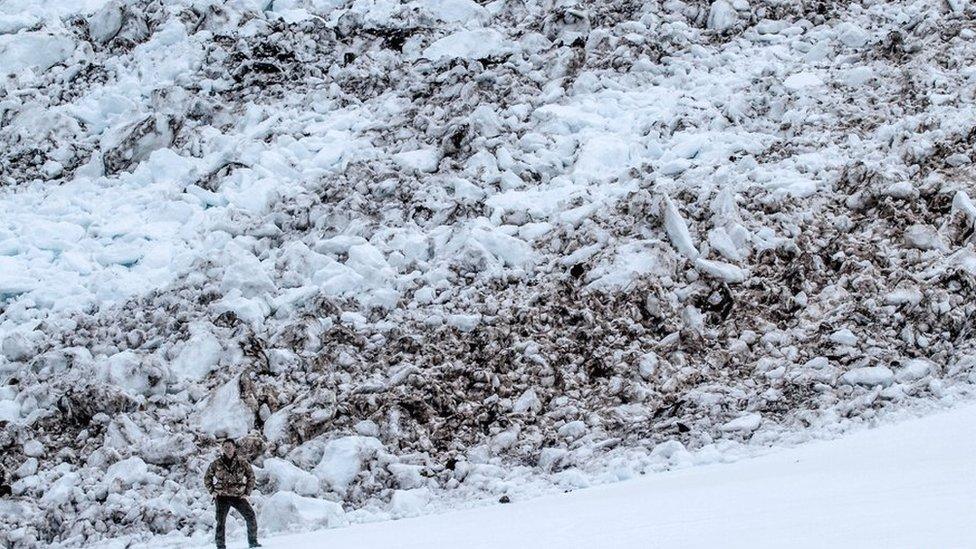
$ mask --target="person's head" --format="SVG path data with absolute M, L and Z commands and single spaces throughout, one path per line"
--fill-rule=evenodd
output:
M 227 439 L 221 444 L 221 448 L 224 456 L 229 459 L 234 457 L 236 453 L 236 446 L 235 442 L 231 439 Z

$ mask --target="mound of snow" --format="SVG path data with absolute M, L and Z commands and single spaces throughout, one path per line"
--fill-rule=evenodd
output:
M 305 496 L 310 496 L 319 493 L 319 480 L 312 474 L 283 459 L 275 458 L 269 458 L 264 461 L 262 467 L 262 474 L 270 479 L 275 490 L 293 492 Z
M 430 491 L 425 488 L 419 488 L 408 490 L 395 490 L 390 502 L 390 511 L 393 516 L 399 518 L 418 516 L 424 514 L 425 508 L 430 497 Z
M 261 526 L 271 532 L 280 532 L 300 527 L 304 529 L 323 528 L 331 528 L 347 525 L 347 520 L 341 505 L 334 502 L 301 496 L 295 493 L 286 491 L 279 491 L 263 501 L 258 514 L 258 521 Z
M 353 480 L 363 468 L 364 461 L 383 448 L 381 441 L 373 437 L 357 436 L 348 436 L 329 441 L 325 446 L 321 460 L 312 471 L 317 477 L 327 482 L 332 489 L 340 492 L 345 491 Z

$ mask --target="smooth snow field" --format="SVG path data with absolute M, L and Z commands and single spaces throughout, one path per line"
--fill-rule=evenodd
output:
M 841 439 L 818 442 L 727 465 L 713 465 L 655 474 L 642 479 L 509 504 L 395 521 L 383 522 L 261 540 L 265 548 L 391 549 L 432 548 L 486 549 L 505 548 L 646 548 L 650 547 L 889 548 L 976 548 L 976 405 L 969 404 L 923 418 L 863 431 Z M 229 547 L 244 546 L 242 532 L 239 539 L 230 539 Z

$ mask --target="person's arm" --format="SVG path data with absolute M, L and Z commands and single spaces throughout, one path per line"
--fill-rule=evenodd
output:
M 247 483 L 246 484 L 246 494 L 249 495 L 253 491 L 255 484 L 255 478 L 251 464 L 247 462 L 244 462 L 245 471 Z
M 215 492 L 215 487 L 213 483 L 214 479 L 216 466 L 216 462 L 213 462 L 208 468 L 205 474 L 204 479 L 204 483 L 205 487 L 209 493 L 214 494 Z

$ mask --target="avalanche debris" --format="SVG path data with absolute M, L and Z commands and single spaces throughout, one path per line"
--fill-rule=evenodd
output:
M 774 442 L 806 429 L 835 430 L 911 400 L 960 398 L 976 380 L 976 185 L 972 162 L 976 132 L 973 7 L 969 2 L 716 0 L 577 2 L 430 2 L 96 0 L 43 2 L 25 13 L 0 5 L 0 463 L 12 476 L 16 504 L 0 516 L 0 541 L 26 546 L 86 546 L 110 538 L 207 532 L 210 507 L 200 479 L 217 436 L 237 436 L 258 469 L 260 521 L 271 530 L 334 526 L 377 517 L 414 516 L 443 497 L 498 498 L 529 477 L 567 488 L 720 457 L 733 443 Z

